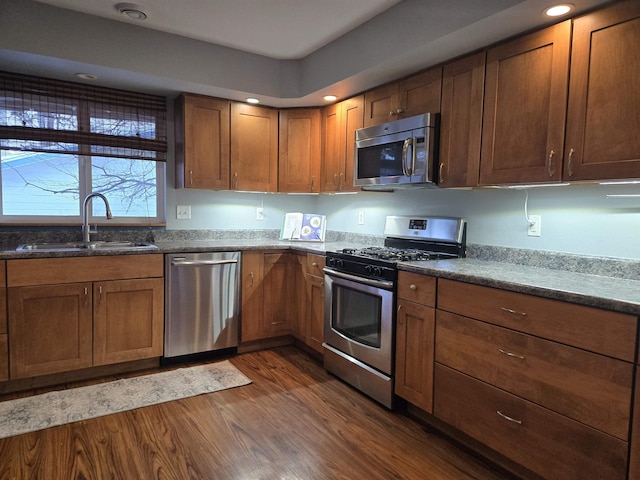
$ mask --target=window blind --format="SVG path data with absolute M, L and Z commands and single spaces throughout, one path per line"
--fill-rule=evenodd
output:
M 52 153 L 60 153 L 161 161 L 166 161 L 167 144 L 166 121 L 166 101 L 164 97 L 12 73 L 0 71 L 0 149 Z

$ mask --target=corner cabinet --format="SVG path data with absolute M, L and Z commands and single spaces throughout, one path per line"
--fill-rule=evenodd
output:
M 182 94 L 175 101 L 175 146 L 176 188 L 215 189 L 229 189 L 230 185 L 230 101 L 226 100 L 191 94 Z
M 355 151 L 355 131 L 363 127 L 364 111 L 364 97 L 360 95 L 322 109 L 322 150 L 321 173 L 321 183 L 320 187 L 322 192 L 360 191 L 359 187 L 354 187 Z
M 565 155 L 564 180 L 594 180 L 640 178 L 640 96 L 637 91 L 640 77 L 640 58 L 638 47 L 640 43 L 640 3 L 636 1 L 625 1 L 574 20 Z
M 231 189 L 240 191 L 277 192 L 278 188 L 278 109 L 263 107 L 233 102 L 231 106 Z
M 242 298 L 241 321 L 241 342 L 248 342 L 286 335 L 297 332 L 303 304 L 304 289 L 303 266 L 304 256 L 292 252 L 272 251 L 242 251 Z
M 164 291 L 162 254 L 131 255 L 8 260 L 7 266 L 10 378 L 15 379 L 58 373 L 94 366 L 162 356 L 163 350 L 163 299 Z
M 442 67 L 436 67 L 405 78 L 397 82 L 391 83 L 369 91 L 364 94 L 365 109 L 364 126 L 367 127 L 395 120 L 425 113 L 440 113 L 442 78 Z
M 571 32 L 571 21 L 566 21 L 550 27 L 488 49 L 485 84 L 484 111 L 480 171 L 480 185 L 532 182 L 556 182 L 561 180 L 564 141 Z
M 279 115 L 279 150 L 278 173 L 278 192 L 316 193 L 320 192 L 321 128 L 321 114 L 319 108 L 305 108 L 280 110 Z

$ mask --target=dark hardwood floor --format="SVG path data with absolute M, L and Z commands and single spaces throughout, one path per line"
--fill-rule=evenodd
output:
M 0 440 L 0 479 L 237 479 L 248 480 L 259 479 L 314 480 L 333 479 L 364 480 L 392 479 L 503 480 L 511 477 L 494 469 L 429 428 L 425 428 L 401 413 L 388 411 L 326 372 L 319 363 L 294 347 L 280 347 L 231 357 L 231 362 L 253 381 L 251 385 L 153 406 Z

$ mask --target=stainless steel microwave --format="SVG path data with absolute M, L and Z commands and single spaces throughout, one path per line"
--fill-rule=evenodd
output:
M 438 115 L 428 113 L 356 130 L 356 151 L 354 185 L 367 189 L 391 189 L 412 186 L 436 186 L 434 175 L 436 171 L 436 143 Z

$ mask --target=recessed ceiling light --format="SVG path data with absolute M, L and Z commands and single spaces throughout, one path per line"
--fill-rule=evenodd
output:
M 322 99 L 329 102 L 337 100 L 337 96 L 333 95 L 325 95 Z
M 87 73 L 77 73 L 74 75 L 78 78 L 85 80 L 91 80 L 91 81 L 99 79 L 98 78 L 98 76 L 93 74 Z
M 561 5 L 556 5 L 549 7 L 544 11 L 547 16 L 555 17 L 564 15 L 568 13 L 573 10 L 573 5 L 569 4 L 559 4 Z
M 260 102 L 259 99 L 255 98 L 247 98 L 246 101 L 247 103 L 254 104 L 258 104 Z
M 141 6 L 133 4 L 127 3 L 119 3 L 115 5 L 115 9 L 121 14 L 125 15 L 130 18 L 136 20 L 143 20 L 147 18 L 147 14 L 143 11 Z

